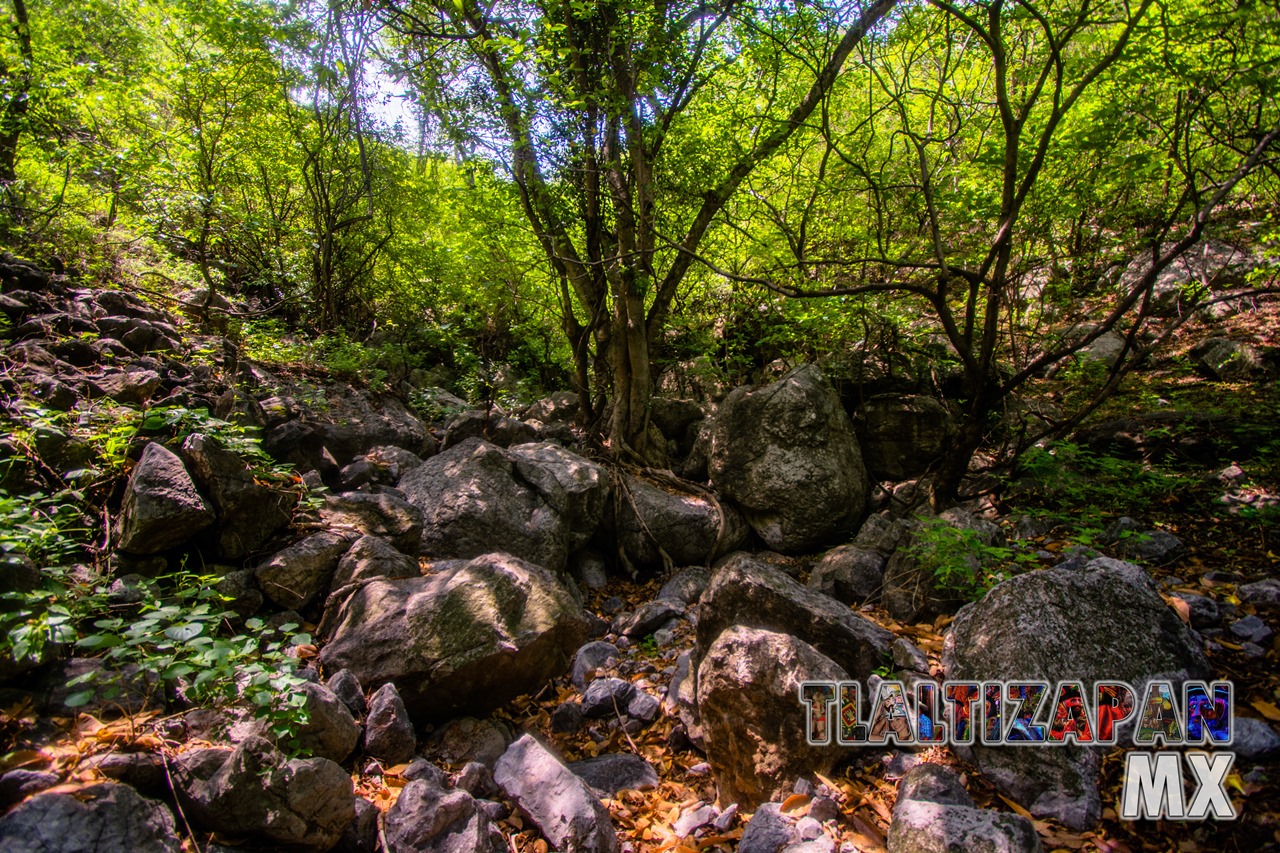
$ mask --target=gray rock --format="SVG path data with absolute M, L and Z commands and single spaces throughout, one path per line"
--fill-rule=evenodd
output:
M 156 553 L 177 547 L 214 523 L 214 511 L 199 493 L 179 457 L 155 442 L 148 444 L 130 476 L 123 501 L 122 515 L 117 544 L 122 551 L 143 555 Z
M 319 515 L 331 531 L 342 533 L 352 539 L 364 536 L 375 536 L 386 540 L 399 551 L 412 557 L 418 553 L 423 527 L 422 513 L 418 508 L 392 493 L 358 493 L 327 497 Z
M 0 809 L 5 809 L 28 797 L 53 787 L 61 783 L 61 777 L 57 774 L 45 771 L 37 771 L 19 768 L 0 774 Z
M 890 853 L 934 853 L 938 851 L 974 851 L 978 853 L 1038 853 L 1042 849 L 1032 821 L 1020 816 L 959 805 L 949 805 L 913 800 L 898 803 L 888 832 L 887 849 Z
M 849 749 L 833 745 L 816 747 L 808 745 L 798 698 L 802 681 L 839 681 L 851 678 L 847 672 L 810 645 L 790 635 L 736 625 L 722 632 L 702 656 L 697 674 L 697 700 L 707 757 L 715 774 L 721 802 L 736 802 L 748 809 L 789 792 L 796 777 L 813 772 L 830 775 L 836 763 L 848 756 Z
M 1233 721 L 1235 728 L 1231 749 L 1244 760 L 1261 762 L 1271 760 L 1280 754 L 1280 735 L 1275 732 L 1273 728 L 1264 721 L 1249 717 L 1235 717 Z
M 461 790 L 449 790 L 421 778 L 406 785 L 395 803 L 386 815 L 384 829 L 388 853 L 503 853 L 506 848 L 499 833 L 486 813 L 471 795 Z
M 618 617 L 615 624 L 616 632 L 631 639 L 642 639 L 663 626 L 670 620 L 684 616 L 684 609 L 678 603 L 661 599 L 657 599 L 642 605 L 632 612 Z
M 1226 382 L 1246 381 L 1266 374 L 1268 371 L 1257 349 L 1246 343 L 1221 337 L 1214 337 L 1203 340 L 1192 349 L 1190 354 L 1193 362 L 1199 371 L 1215 381 Z
M 914 766 L 901 780 L 898 785 L 897 804 L 903 804 L 910 801 L 930 802 L 935 804 L 974 807 L 974 801 L 962 785 L 958 776 L 947 768 L 935 763 L 922 763 Z
M 1260 644 L 1270 638 L 1274 633 L 1272 629 L 1257 616 L 1252 614 L 1235 621 L 1229 626 L 1230 632 L 1240 639 Z
M 1194 635 L 1165 604 L 1147 574 L 1135 565 L 1097 557 L 1078 570 L 1053 568 L 1017 576 L 995 586 L 983 600 L 960 610 L 944 643 L 942 661 L 947 680 L 1045 680 L 1051 683 L 1079 679 L 1089 691 L 1097 680 L 1119 679 L 1141 690 L 1151 679 L 1166 678 L 1175 681 L 1210 678 L 1211 669 Z M 1100 763 L 1098 753 L 1074 745 L 1047 749 L 974 746 L 969 757 L 999 788 L 1038 816 L 1055 817 L 1076 831 L 1094 826 L 1102 810 L 1096 779 Z
M 1180 539 L 1172 534 L 1159 530 L 1147 530 L 1134 535 L 1120 539 L 1113 548 L 1120 557 L 1139 560 L 1147 563 L 1160 564 L 1170 561 L 1183 553 L 1185 549 Z
M 376 468 L 386 471 L 387 480 L 395 484 L 407 473 L 422 464 L 423 460 L 419 455 L 400 447 L 392 446 L 379 446 L 371 449 L 366 453 L 364 458 Z
M 289 609 L 300 609 L 313 601 L 318 593 L 330 582 L 339 560 L 351 545 L 351 539 L 328 531 L 314 534 L 277 553 L 256 569 L 256 577 L 265 596 L 280 606 Z
M 249 737 L 232 752 L 199 750 L 182 754 L 174 761 L 176 793 L 188 821 L 207 830 L 227 834 L 261 835 L 281 844 L 327 849 L 335 845 L 355 816 L 353 786 L 350 776 L 337 764 L 325 758 L 289 760 L 263 738 Z
M 535 490 L 541 498 L 567 525 L 569 551 L 577 551 L 587 544 L 595 532 L 605 512 L 608 496 L 609 473 L 604 468 L 553 443 L 525 443 L 510 447 L 507 456 L 513 463 L 516 476 Z
M 1237 590 L 1237 594 L 1242 602 L 1261 605 L 1280 605 L 1280 580 L 1268 578 L 1259 581 L 1240 585 Z
M 365 724 L 364 745 L 365 752 L 389 765 L 395 765 L 407 762 L 413 757 L 417 743 L 415 730 L 394 683 L 386 683 L 369 700 Z
M 436 786 L 443 787 L 448 787 L 448 777 L 443 770 L 424 758 L 414 758 L 400 774 L 407 781 L 425 780 Z
M 442 445 L 442 450 L 447 450 L 469 439 L 480 439 L 501 447 L 506 447 L 536 441 L 539 437 L 536 429 L 524 421 L 508 416 L 496 411 L 470 410 L 457 413 L 449 420 Z
M 870 601 L 878 595 L 881 589 L 886 561 L 877 551 L 853 545 L 844 545 L 828 551 L 814 568 L 810 575 L 808 586 L 843 603 L 854 605 Z
M 1211 628 L 1218 626 L 1222 620 L 1221 609 L 1215 600 L 1206 596 L 1189 593 L 1175 593 L 1172 597 L 1180 599 L 1187 604 L 1191 627 L 1198 629 Z
M 565 586 L 547 570 L 505 554 L 491 554 L 418 578 L 370 582 L 359 588 L 339 607 L 319 660 L 328 669 L 350 668 L 364 686 L 394 682 L 415 722 L 445 719 L 472 711 L 485 713 L 519 695 L 534 692 L 567 669 L 573 651 L 583 643 L 588 627 L 581 609 Z
M 421 575 L 417 560 L 397 550 L 386 540 L 376 536 L 361 536 L 350 548 L 338 562 L 332 583 L 335 590 L 373 578 L 395 579 L 417 577 Z
M 929 396 L 886 394 L 872 397 L 863 403 L 856 414 L 855 425 L 867 469 L 874 479 L 900 481 L 920 476 L 943 454 L 954 430 L 950 414 L 941 402 Z
M 800 840 L 793 821 L 789 816 L 781 814 L 779 803 L 764 803 L 755 811 L 747 825 L 737 848 L 738 853 L 780 853 L 783 849 Z
M 922 650 L 905 638 L 901 637 L 894 641 L 892 648 L 892 657 L 894 665 L 902 669 L 927 674 L 929 673 L 929 665 L 927 657 Z
M 626 710 L 628 716 L 645 724 L 652 723 L 661 714 L 661 703 L 657 698 L 642 690 L 637 689 L 628 703 Z
M 627 754 L 608 754 L 570 763 L 566 766 L 602 798 L 612 796 L 623 790 L 651 790 L 659 785 L 659 777 L 651 764 L 640 756 Z
M 620 652 L 614 644 L 602 641 L 596 641 L 587 644 L 578 649 L 574 656 L 571 672 L 571 682 L 580 690 L 585 690 L 587 686 L 588 675 L 594 673 L 598 668 L 612 666 L 620 657 Z
M 674 493 L 643 479 L 627 476 L 621 483 L 624 493 L 616 500 L 620 509 L 616 520 L 610 517 L 605 522 L 616 525 L 614 532 L 628 558 L 638 566 L 660 567 L 665 565 L 660 552 L 665 552 L 673 565 L 702 564 L 739 547 L 746 541 L 748 527 L 736 509 L 724 502 L 713 501 L 698 493 Z
M 306 723 L 299 726 L 295 733 L 300 745 L 316 756 L 340 763 L 351 754 L 360 738 L 360 730 L 350 710 L 335 693 L 323 685 L 307 682 L 297 689 L 306 696 L 305 708 L 308 718 Z
M 241 559 L 256 552 L 290 521 L 292 508 L 297 496 L 287 492 L 272 490 L 258 483 L 246 463 L 237 455 L 220 447 L 215 440 L 200 434 L 192 434 L 182 444 L 182 454 L 195 480 L 211 501 L 217 514 L 216 548 L 219 555 L 228 559 Z
M 751 528 L 773 549 L 787 554 L 812 550 L 849 536 L 864 516 L 869 483 L 853 429 L 834 389 L 815 365 L 794 370 L 770 385 L 734 389 L 719 408 L 712 430 L 709 469 L 715 489 L 741 507 Z
M 81 789 L 74 795 L 62 793 L 40 795 L 27 800 L 0 819 L 0 848 L 9 853 L 157 853 L 180 853 L 181 844 L 176 834 L 173 817 L 162 803 L 143 798 L 127 785 L 104 783 Z
M 348 669 L 341 669 L 330 677 L 327 683 L 328 688 L 338 697 L 354 716 L 359 717 L 364 716 L 367 706 L 363 690 L 357 677 Z
M 500 724 L 491 719 L 461 718 L 450 722 L 441 728 L 432 738 L 433 746 L 442 759 L 454 765 L 476 762 L 492 767 L 507 749 L 511 739 L 510 732 Z
M 583 715 L 589 718 L 610 717 L 625 713 L 629 703 L 635 694 L 635 687 L 630 682 L 617 678 L 600 678 L 591 682 L 585 691 L 582 700 Z
M 570 567 L 570 574 L 579 586 L 587 590 L 596 590 L 603 589 L 608 583 L 607 563 L 599 553 L 590 549 L 586 549 L 571 556 Z
M 470 558 L 500 550 L 555 572 L 565 569 L 569 550 L 570 531 L 568 522 L 543 496 L 541 491 L 518 476 L 515 461 L 505 450 L 484 441 L 470 440 L 437 455 L 404 477 L 399 485 L 410 501 L 423 511 L 422 554 L 433 558 Z M 541 485 L 549 488 L 552 477 Z
M 694 834 L 698 829 L 712 824 L 718 815 L 716 808 L 710 805 L 698 804 L 684 811 L 672 826 L 673 832 L 680 838 L 686 838 Z
M 215 586 L 216 591 L 228 599 L 226 606 L 244 618 L 252 616 L 262 606 L 264 598 L 257 584 L 256 574 L 251 568 L 226 572 Z
M 129 404 L 142 404 L 149 400 L 159 387 L 162 381 L 159 374 L 151 370 L 133 370 L 102 375 L 94 379 L 91 384 L 101 396 L 106 396 L 118 402 Z
M 493 779 L 491 770 L 483 764 L 474 761 L 466 764 L 459 772 L 454 786 L 477 797 L 496 796 L 499 792 Z
M 333 853 L 380 853 L 379 831 L 378 822 L 380 811 L 374 804 L 360 797 L 354 799 L 355 817 L 343 832 L 337 844 L 333 849 Z
M 687 606 L 698 601 L 705 590 L 710 580 L 710 569 L 699 566 L 680 569 L 664 584 L 655 598 L 674 602 Z
M 722 632 L 733 625 L 746 625 L 789 634 L 811 646 L 855 679 L 864 680 L 880 667 L 889 653 L 894 636 L 835 600 L 798 583 L 767 562 L 749 554 L 739 553 L 726 558 L 713 573 L 711 581 L 701 599 L 697 629 L 697 649 L 703 654 Z
M 580 731 L 585 721 L 585 716 L 582 711 L 580 703 L 570 701 L 561 703 L 552 712 L 550 716 L 550 724 L 552 732 L 562 734 L 567 733 L 571 734 Z
M 522 413 L 522 418 L 538 421 L 545 424 L 570 423 L 575 419 L 579 411 L 580 404 L 578 394 L 566 391 L 557 392 L 530 405 Z
M 557 850 L 591 853 L 615 853 L 618 849 L 617 839 L 609 815 L 588 786 L 542 745 L 526 734 L 514 742 L 495 766 L 495 779 L 502 790 Z

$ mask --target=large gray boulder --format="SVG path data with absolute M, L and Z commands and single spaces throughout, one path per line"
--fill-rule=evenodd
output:
M 751 527 L 772 549 L 786 553 L 808 552 L 851 535 L 865 514 L 869 483 L 853 428 L 833 388 L 816 365 L 797 368 L 770 385 L 736 388 L 720 406 L 712 431 L 709 470 L 717 491 L 741 507 Z
M 472 796 L 462 790 L 447 790 L 429 779 L 421 778 L 412 781 L 402 789 L 396 802 L 386 814 L 384 830 L 388 853 L 502 853 L 506 847 L 499 832 Z
M 623 550 L 634 564 L 645 567 L 663 567 L 660 550 L 665 552 L 674 566 L 705 564 L 742 546 L 750 532 L 741 515 L 730 503 L 712 501 L 703 495 L 687 492 L 677 493 L 640 478 L 626 476 L 619 487 L 625 490 L 617 496 L 618 515 L 608 519 Z
M 394 548 L 389 542 L 377 536 L 363 536 L 355 542 L 339 561 L 331 583 L 335 590 L 377 578 L 391 579 L 417 577 L 421 575 L 418 561 Z
M 353 538 L 371 535 L 385 539 L 402 552 L 411 556 L 417 556 L 423 527 L 422 510 L 395 495 L 384 493 L 356 493 L 328 497 L 320 510 L 320 516 L 331 531 L 340 532 Z
M 721 633 L 703 655 L 698 668 L 697 701 L 708 759 L 714 772 L 722 804 L 736 803 L 748 810 L 789 792 L 798 777 L 814 772 L 830 774 L 837 762 L 848 755 L 848 750 L 835 745 L 816 747 L 807 745 L 803 709 L 798 700 L 800 685 L 806 681 L 847 681 L 851 675 L 812 646 L 788 634 L 735 625 Z
M 365 752 L 381 760 L 389 766 L 407 762 L 412 758 L 416 749 L 416 733 L 403 702 L 394 684 L 386 683 L 368 700 L 368 712 L 365 724 L 364 746 Z
M 810 573 L 808 586 L 845 604 L 860 605 L 877 597 L 882 589 L 886 559 L 875 550 L 854 545 L 844 545 L 827 552 Z
M 583 494 L 572 500 L 558 477 L 529 453 L 517 457 L 491 443 L 471 439 L 436 456 L 402 478 L 399 487 L 423 513 L 422 553 L 429 557 L 467 559 L 500 550 L 558 572 L 565 569 L 571 542 L 580 534 L 563 512 L 569 505 L 583 505 Z M 586 480 L 591 463 L 572 463 Z M 572 471 L 562 472 L 567 479 L 578 480 Z M 528 471 L 540 469 L 538 477 L 530 478 Z
M 178 853 L 183 848 L 175 832 L 174 818 L 162 803 L 143 798 L 127 785 L 104 783 L 81 789 L 75 795 L 64 793 L 43 794 L 27 800 L 0 819 L 0 848 L 9 853 L 160 853 Z
M 514 742 L 495 765 L 494 778 L 501 789 L 542 833 L 555 849 L 567 853 L 615 853 L 619 847 L 609 814 L 591 789 L 553 754 L 527 733 Z
M 353 752 L 360 736 L 360 728 L 348 706 L 329 688 L 318 683 L 305 682 L 296 689 L 305 697 L 304 707 L 308 721 L 300 726 L 295 733 L 299 745 L 309 750 L 312 755 L 329 759 L 335 762 L 342 762 Z
M 942 403 L 929 396 L 888 394 L 873 397 L 865 401 L 857 411 L 855 423 L 864 461 L 869 472 L 877 480 L 901 481 L 922 475 L 945 451 L 954 429 L 950 414 Z
M 887 839 L 888 853 L 944 853 L 948 851 L 974 851 L 978 853 L 1039 853 L 1041 846 L 1034 826 L 1031 821 L 1021 816 L 976 808 L 972 800 L 952 772 L 938 765 L 925 763 L 912 768 L 899 784 L 899 793 Z
M 605 512 L 609 494 L 609 475 L 606 469 L 555 444 L 543 442 L 519 444 L 508 449 L 507 455 L 513 461 L 516 476 L 533 488 L 538 494 L 567 524 L 569 550 L 573 552 L 583 548 L 591 538 Z
M 350 547 L 352 540 L 336 533 L 326 531 L 314 534 L 280 551 L 256 569 L 257 579 L 264 595 L 283 608 L 297 610 L 309 604 L 330 581 L 341 557 Z
M 174 762 L 175 793 L 187 819 L 199 827 L 225 834 L 262 836 L 280 844 L 322 850 L 332 848 L 355 815 L 353 785 L 349 774 L 337 764 L 325 758 L 288 759 L 266 740 L 256 736 L 245 739 L 234 751 L 198 750 L 182 754 Z
M 146 446 L 130 477 L 124 496 L 117 544 L 121 551 L 141 555 L 154 554 L 177 547 L 214 523 L 215 517 L 213 509 L 199 493 L 180 458 L 160 444 L 153 442 Z
M 1196 637 L 1164 602 L 1148 575 L 1137 566 L 1108 558 L 1096 558 L 1080 568 L 1052 568 L 1017 576 L 995 586 L 983 599 L 960 610 L 944 643 L 942 662 L 947 680 L 989 680 L 1082 681 L 1087 693 L 1098 680 L 1122 680 L 1140 691 L 1152 679 L 1209 679 L 1213 672 Z M 1095 751 L 1073 745 L 1044 749 L 976 746 L 961 750 L 1002 790 L 1038 816 L 1057 818 L 1072 829 L 1083 830 L 1095 824 L 1102 810 L 1097 781 L 1100 758 Z
M 371 581 L 353 592 L 339 608 L 319 659 L 328 670 L 349 669 L 366 688 L 393 682 L 414 719 L 436 721 L 472 711 L 484 713 L 524 692 L 534 692 L 567 669 L 573 653 L 588 636 L 588 624 L 583 612 L 567 588 L 548 570 L 506 554 L 488 554 L 425 577 Z
M 238 560 L 256 552 L 290 522 L 292 506 L 296 501 L 296 495 L 280 490 L 273 490 L 258 483 L 248 465 L 238 455 L 219 446 L 213 438 L 199 434 L 191 434 L 182 444 L 182 454 L 193 477 L 211 501 L 217 514 L 216 552 L 225 559 Z
M 715 571 L 701 599 L 697 629 L 697 649 L 703 655 L 724 630 L 739 625 L 788 634 L 812 646 L 855 679 L 864 680 L 890 658 L 894 635 L 834 599 L 803 586 L 766 561 L 746 552 L 727 557 Z

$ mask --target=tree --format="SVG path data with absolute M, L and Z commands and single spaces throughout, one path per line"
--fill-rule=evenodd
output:
M 823 101 L 855 46 L 897 1 L 877 0 L 847 17 L 825 6 L 753 7 L 731 0 L 644 4 L 626 0 L 510 0 L 493 3 L 408 1 L 384 5 L 389 25 L 405 40 L 407 69 L 435 105 L 462 104 L 476 113 L 466 126 L 453 114 L 453 132 L 480 144 L 501 138 L 525 214 L 558 281 L 564 330 L 571 344 L 584 418 L 591 419 L 600 405 L 591 390 L 611 390 L 610 446 L 615 454 L 660 463 L 663 445 L 650 437 L 649 404 L 653 390 L 652 365 L 675 298 L 714 219 L 755 168 L 778 152 Z M 740 120 L 728 140 L 707 140 L 713 149 L 684 162 L 672 160 L 681 136 L 700 138 L 696 114 L 713 111 L 717 94 L 735 97 Z M 691 176 L 667 177 L 683 169 L 700 169 Z M 670 191 L 683 180 L 684 192 Z
M 974 455 L 1004 405 L 1025 385 L 1111 331 L 1123 334 L 1124 346 L 1101 389 L 1104 396 L 1182 320 L 1156 328 L 1156 284 L 1167 267 L 1202 240 L 1232 193 L 1274 166 L 1280 120 L 1274 47 L 1249 49 L 1254 28 L 1274 27 L 1277 15 L 1214 2 L 1178 4 L 1012 0 L 934 0 L 907 8 L 888 38 L 862 44 L 860 61 L 822 106 L 819 129 L 784 167 L 812 182 L 786 200 L 763 187 L 732 214 L 771 223 L 757 232 L 752 271 L 724 274 L 796 298 L 856 297 L 906 305 L 925 316 L 959 362 L 963 389 L 959 431 L 935 473 L 932 498 L 937 506 L 955 502 Z M 1060 432 L 1073 426 L 1101 397 L 1052 427 Z M 1144 262 L 1127 267 L 1136 248 Z M 1230 48 L 1205 50 L 1215 41 Z

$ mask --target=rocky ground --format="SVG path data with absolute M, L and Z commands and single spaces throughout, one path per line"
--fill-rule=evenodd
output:
M 55 562 L 10 549 L 2 582 L 10 597 L 33 594 L 57 567 L 60 582 L 98 590 L 119 627 L 3 660 L 0 848 L 10 850 L 328 849 L 358 851 L 693 851 L 1258 849 L 1278 843 L 1276 622 L 1280 596 L 1273 534 L 1262 525 L 1277 489 L 1257 456 L 1207 453 L 1201 485 L 1154 506 L 1117 507 L 1092 534 L 1034 508 L 1063 500 L 1066 481 L 1021 480 L 1000 496 L 931 517 L 912 497 L 948 432 L 946 406 L 916 394 L 881 397 L 850 415 L 822 370 L 803 365 L 768 383 L 734 389 L 716 403 L 661 399 L 653 412 L 677 475 L 610 465 L 577 447 L 571 395 L 555 395 L 519 413 L 473 409 L 440 389 L 402 388 L 381 395 L 246 361 L 213 317 L 173 314 L 126 292 L 82 290 L 28 265 L 5 261 L 0 309 L 10 320 L 3 360 L 9 434 L 3 488 L 28 495 L 69 479 L 76 490 L 59 498 L 95 510 L 84 550 Z M 1001 748 L 886 750 L 807 746 L 797 690 L 801 680 L 876 680 L 897 679 L 1233 679 L 1237 686 L 1236 766 L 1228 782 L 1242 819 L 1234 824 L 1121 823 L 1114 814 L 1121 753 L 1106 750 Z M 294 680 L 242 683 L 279 694 L 255 713 L 253 702 L 198 702 L 199 669 L 131 670 L 103 650 L 112 631 L 147 624 L 180 646 L 203 635 L 147 598 L 156 578 L 199 564 L 230 611 L 214 629 L 280 648 L 299 667 Z M 1082 445 L 1147 460 L 1235 430 L 1242 421 L 1118 415 L 1082 437 Z M 1185 348 L 1214 379 L 1274 385 L 1262 340 L 1247 345 L 1217 326 L 1236 356 L 1189 340 Z M 307 723 L 282 729 L 279 696 L 305 708 Z M 85 695 L 84 684 L 107 683 L 122 674 L 123 693 Z

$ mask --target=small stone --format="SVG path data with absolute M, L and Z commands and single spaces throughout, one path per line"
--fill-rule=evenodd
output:
M 1251 761 L 1266 761 L 1280 754 L 1280 736 L 1264 721 L 1249 717 L 1236 717 L 1234 721 L 1236 727 L 1231 748 L 1243 759 Z
M 818 821 L 825 822 L 837 820 L 840 816 L 840 810 L 838 804 L 831 798 L 827 796 L 816 796 L 811 800 L 808 815 Z
M 580 730 L 585 721 L 581 707 L 578 703 L 570 701 L 558 705 L 552 712 L 550 718 L 551 730 L 556 733 L 567 734 L 575 733 Z
M 644 723 L 652 723 L 659 716 L 661 709 L 661 704 L 657 698 L 642 690 L 637 690 L 627 706 L 627 715 Z
M 671 828 L 678 838 L 687 838 L 699 829 L 712 823 L 718 815 L 715 807 L 700 803 L 687 809 L 677 820 Z
M 367 706 L 362 688 L 357 677 L 348 669 L 344 668 L 340 670 L 331 677 L 327 683 L 329 688 L 348 708 L 356 717 L 364 716 Z
M 799 838 L 803 841 L 811 841 L 823 835 L 821 823 L 810 815 L 806 815 L 798 821 L 795 828 Z
M 1239 638 L 1261 644 L 1275 633 L 1256 615 L 1249 615 L 1232 623 L 1229 627 L 1231 632 Z
M 491 772 L 488 767 L 478 762 L 470 762 L 463 767 L 455 781 L 455 787 L 464 790 L 478 798 L 496 795 L 498 791 Z
M 625 712 L 635 693 L 635 687 L 630 682 L 617 678 L 601 678 L 591 682 L 584 693 L 582 701 L 582 710 L 585 717 L 592 718 L 611 716 Z
M 614 644 L 602 641 L 595 641 L 582 646 L 575 654 L 573 661 L 570 678 L 572 683 L 580 690 L 586 689 L 589 675 L 594 673 L 597 669 L 614 665 L 619 658 L 619 649 Z
M 738 814 L 738 804 L 732 803 L 719 814 L 714 820 L 712 825 L 718 833 L 724 833 L 728 831 L 733 824 Z
M 893 664 L 899 668 L 926 674 L 930 672 L 928 660 L 924 652 L 908 640 L 900 637 L 891 646 Z
M 1237 596 L 1243 603 L 1262 605 L 1280 605 L 1280 580 L 1268 578 L 1256 582 L 1240 585 L 1237 590 Z
M 649 762 L 639 756 L 627 754 L 609 754 L 570 763 L 566 766 L 595 791 L 605 796 L 612 796 L 622 789 L 639 790 L 650 790 L 658 787 L 659 779 L 655 770 Z

